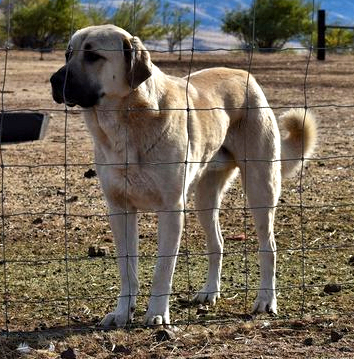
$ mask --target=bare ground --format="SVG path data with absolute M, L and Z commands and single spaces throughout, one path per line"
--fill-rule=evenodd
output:
M 185 53 L 181 62 L 171 55 L 153 54 L 154 61 L 166 72 L 185 77 L 189 71 L 212 66 L 226 66 L 251 70 L 261 84 L 272 107 L 277 115 L 290 106 L 309 107 L 319 119 L 319 144 L 313 159 L 306 164 L 302 176 L 284 182 L 275 228 L 278 247 L 278 286 L 279 318 L 262 316 L 255 319 L 246 315 L 250 310 L 257 286 L 257 245 L 252 220 L 244 208 L 244 202 L 238 181 L 230 190 L 223 204 L 221 215 L 226 255 L 224 260 L 222 297 L 215 308 L 195 308 L 185 305 L 190 294 L 201 286 L 206 268 L 205 246 L 202 233 L 193 213 L 189 214 L 175 278 L 174 293 L 171 299 L 171 315 L 178 329 L 169 341 L 156 340 L 156 330 L 141 328 L 150 285 L 155 252 L 156 219 L 152 213 L 141 214 L 141 294 L 136 318 L 137 328 L 106 332 L 92 329 L 107 311 L 112 310 L 120 285 L 114 262 L 114 247 L 97 178 L 85 178 L 84 173 L 94 167 L 91 141 L 78 109 L 65 113 L 63 106 L 55 105 L 51 99 L 49 75 L 63 64 L 63 52 L 46 54 L 43 62 L 37 53 L 10 51 L 7 62 L 3 110 L 39 110 L 50 115 L 50 123 L 45 140 L 28 143 L 1 145 L 2 164 L 3 209 L 2 254 L 0 285 L 2 312 L 0 323 L 4 333 L 11 333 L 1 338 L 0 349 L 4 358 L 16 358 L 21 356 L 16 349 L 23 340 L 32 348 L 23 358 L 55 358 L 71 346 L 79 358 L 114 358 L 123 356 L 138 358 L 186 357 L 205 358 L 209 357 L 280 358 L 306 357 L 317 358 L 349 358 L 353 356 L 353 254 L 353 148 L 354 64 L 352 55 L 330 55 L 324 63 L 306 55 L 289 52 L 267 55 L 254 54 L 251 64 L 248 55 L 238 51 L 228 54 L 194 54 L 192 65 L 189 53 Z M 105 257 L 89 258 L 88 251 L 91 245 L 105 248 Z M 324 291 L 326 284 L 335 284 L 340 291 L 328 294 Z M 5 68 L 5 54 L 1 53 L 2 74 Z M 248 232 L 246 241 L 238 234 Z

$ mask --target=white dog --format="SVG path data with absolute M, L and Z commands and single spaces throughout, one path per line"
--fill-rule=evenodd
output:
M 276 246 L 273 231 L 274 216 L 281 185 L 281 176 L 293 173 L 304 158 L 312 153 L 316 139 L 316 123 L 308 111 L 290 110 L 281 117 L 288 134 L 286 138 L 281 139 L 276 119 L 261 89 L 252 76 L 245 71 L 225 68 L 212 68 L 193 73 L 188 80 L 164 74 L 151 61 L 149 53 L 138 38 L 115 26 L 105 25 L 81 29 L 74 34 L 67 49 L 66 64 L 51 77 L 53 98 L 59 103 L 86 108 L 85 119 L 94 141 L 98 176 L 110 211 L 110 221 L 116 244 L 121 280 L 121 290 L 116 310 L 105 317 L 101 324 L 123 326 L 132 320 L 138 293 L 138 238 L 137 209 L 157 211 L 159 221 L 157 261 L 146 318 L 146 324 L 170 324 L 169 297 L 183 227 L 187 195 L 194 191 L 197 214 L 206 234 L 209 264 L 206 283 L 194 298 L 194 302 L 214 304 L 220 294 L 220 277 L 222 261 L 223 243 L 218 217 L 221 201 L 230 181 L 239 170 L 250 207 L 254 217 L 260 248 L 260 288 L 253 308 L 254 312 L 277 312 L 275 285 Z

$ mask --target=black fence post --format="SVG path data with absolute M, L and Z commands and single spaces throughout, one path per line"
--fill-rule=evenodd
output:
M 320 60 L 325 60 L 325 45 L 326 47 L 325 34 L 326 27 L 325 18 L 325 10 L 318 10 L 318 29 L 317 50 L 317 59 Z

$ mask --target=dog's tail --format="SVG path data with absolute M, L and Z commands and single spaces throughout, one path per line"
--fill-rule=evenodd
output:
M 303 109 L 291 109 L 279 117 L 280 125 L 287 133 L 283 139 L 282 137 L 281 148 L 282 172 L 282 177 L 292 177 L 300 167 L 303 159 L 308 158 L 313 153 L 317 140 L 317 125 L 315 117 L 310 111 Z

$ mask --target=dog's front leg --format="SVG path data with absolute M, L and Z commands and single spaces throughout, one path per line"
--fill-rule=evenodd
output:
M 116 247 L 117 259 L 120 272 L 121 284 L 121 291 L 118 300 L 117 306 L 114 312 L 107 314 L 100 324 L 105 327 L 114 326 L 123 327 L 132 320 L 136 305 L 136 300 L 139 288 L 138 275 L 138 235 L 137 216 L 136 212 L 126 214 L 119 208 L 111 208 L 110 222 L 115 241 Z
M 172 280 L 178 253 L 183 226 L 184 215 L 182 211 L 172 212 L 167 213 L 163 212 L 159 213 L 158 254 L 153 281 L 150 300 L 145 319 L 147 325 L 170 324 L 169 311 L 169 298 L 172 288 Z

